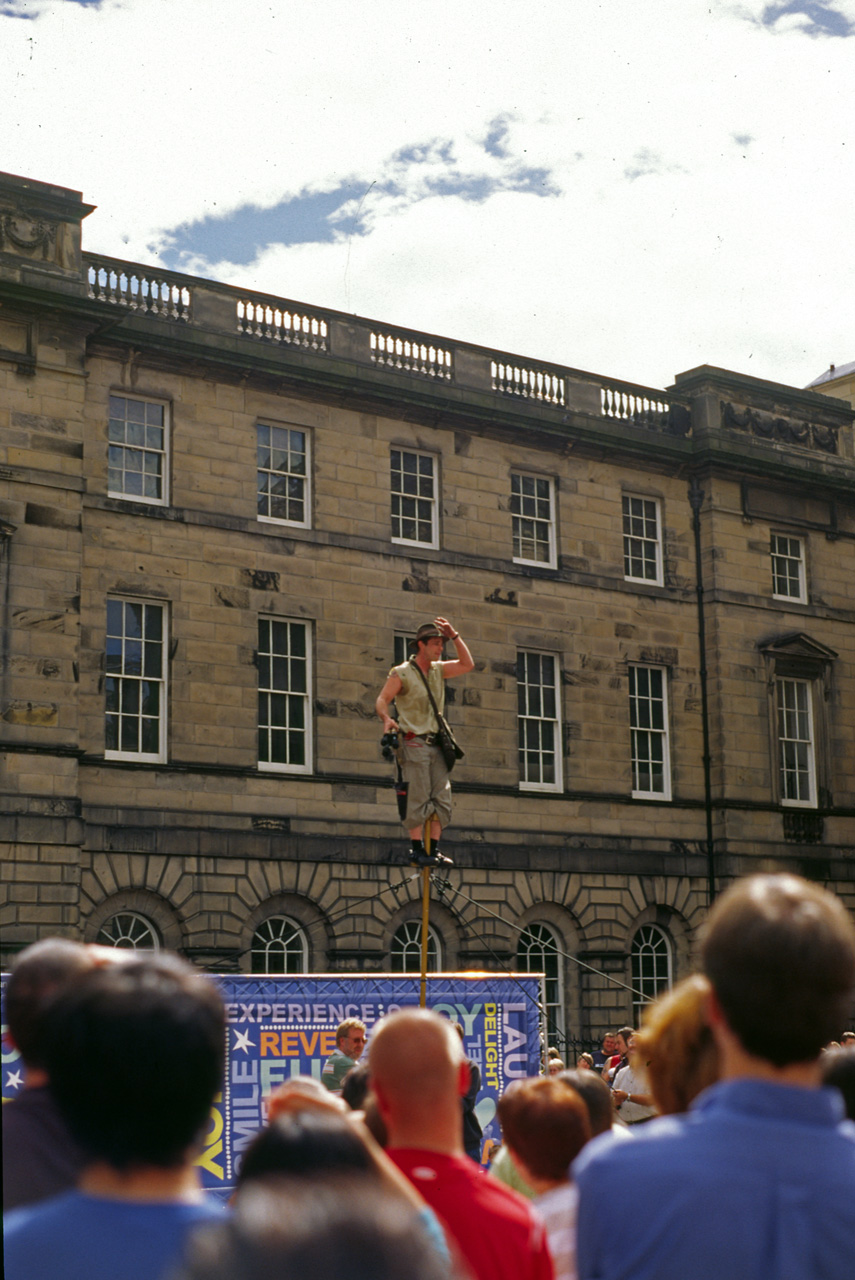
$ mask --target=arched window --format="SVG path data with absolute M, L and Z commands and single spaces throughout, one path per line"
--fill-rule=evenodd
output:
M 521 972 L 543 972 L 545 976 L 545 997 L 548 1044 L 564 1045 L 566 1039 L 562 959 L 555 935 L 549 927 L 541 923 L 534 923 L 525 927 L 520 934 L 517 949 L 517 962 Z
M 631 946 L 631 968 L 633 995 L 633 1020 L 635 1027 L 639 1026 L 644 1006 L 672 986 L 672 950 L 670 941 L 664 931 L 655 925 L 642 925 L 635 934 Z
M 96 942 L 100 945 L 144 951 L 159 951 L 161 944 L 161 939 L 154 923 L 146 917 L 134 911 L 123 911 L 109 917 L 102 925 L 97 935 Z
M 391 967 L 392 972 L 421 972 L 421 947 L 422 929 L 420 920 L 411 920 L 402 924 L 395 932 L 392 939 L 390 951 Z M 437 972 L 440 967 L 441 946 L 438 936 L 433 929 L 428 927 L 427 968 L 428 972 Z
M 306 936 L 300 925 L 291 918 L 281 915 L 275 915 L 267 918 L 258 925 L 253 934 L 251 952 L 251 969 L 252 973 L 275 974 L 304 974 L 308 967 L 308 952 Z

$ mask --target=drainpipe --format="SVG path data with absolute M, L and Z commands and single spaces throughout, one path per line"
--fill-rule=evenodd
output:
M 695 554 L 699 657 L 699 671 L 701 698 L 703 745 L 703 765 L 705 800 L 708 900 L 711 907 L 716 895 L 715 868 L 714 860 L 709 712 L 707 675 L 705 618 L 703 588 L 701 544 L 700 511 L 704 496 L 697 477 L 692 476 L 688 496 L 692 514 Z
M 2 597 L 0 597 L 0 696 L 1 710 L 5 709 L 7 702 L 7 694 L 9 674 L 11 629 L 10 607 L 11 575 L 11 540 L 18 527 L 0 518 L 0 571 L 2 571 Z

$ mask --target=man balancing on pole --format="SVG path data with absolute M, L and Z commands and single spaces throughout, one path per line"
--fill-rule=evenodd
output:
M 383 723 L 384 733 L 399 732 L 398 758 L 407 787 L 407 807 L 404 823 L 412 842 L 412 862 L 419 866 L 432 866 L 451 862 L 439 850 L 438 843 L 442 829 L 451 819 L 451 792 L 448 767 L 436 740 L 438 724 L 425 683 L 426 679 L 438 711 L 442 714 L 445 700 L 444 680 L 469 673 L 475 666 L 468 648 L 450 622 L 438 616 L 434 623 L 421 626 L 409 646 L 414 652 L 410 660 L 392 668 L 375 704 L 377 713 Z M 442 661 L 444 640 L 451 640 L 455 646 L 456 661 Z M 423 834 L 425 824 L 430 818 L 430 854 L 424 849 Z M 398 721 L 391 716 L 389 706 L 395 701 Z

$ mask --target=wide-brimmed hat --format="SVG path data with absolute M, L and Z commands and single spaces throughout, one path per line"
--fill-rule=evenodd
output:
M 420 641 L 425 641 L 434 638 L 445 638 L 441 630 L 435 624 L 431 623 L 422 625 L 418 630 L 414 639 L 410 640 L 408 643 L 410 649 L 416 651 Z

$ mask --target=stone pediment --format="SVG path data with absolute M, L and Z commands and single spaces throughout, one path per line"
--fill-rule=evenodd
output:
M 798 660 L 827 663 L 836 661 L 838 653 L 802 632 L 791 632 L 770 641 L 760 643 L 758 647 L 766 655 L 773 658 L 786 658 Z

